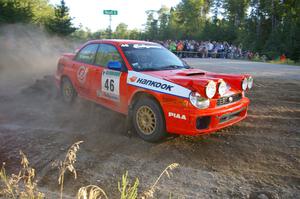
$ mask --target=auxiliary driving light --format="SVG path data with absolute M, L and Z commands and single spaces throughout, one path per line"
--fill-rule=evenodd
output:
M 222 96 L 224 95 L 227 89 L 227 85 L 225 81 L 223 80 L 221 80 L 219 84 L 218 91 L 219 95 Z
M 248 82 L 247 78 L 244 78 L 242 82 L 242 89 L 245 91 L 246 90 L 248 86 Z
M 253 86 L 253 77 L 251 76 L 249 77 L 248 77 L 247 81 L 248 89 L 251 89 Z
M 215 95 L 216 91 L 216 83 L 213 81 L 209 81 L 209 82 L 206 87 L 206 91 L 205 89 L 206 93 L 206 96 L 209 98 L 211 98 Z

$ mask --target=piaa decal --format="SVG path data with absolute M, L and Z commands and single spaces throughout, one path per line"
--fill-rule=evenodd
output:
M 184 115 L 182 115 L 178 113 L 169 112 L 168 115 L 170 117 L 172 117 L 178 119 L 186 120 L 186 116 Z

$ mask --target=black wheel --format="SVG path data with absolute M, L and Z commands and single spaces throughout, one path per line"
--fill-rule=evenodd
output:
M 141 138 L 147 141 L 152 142 L 158 141 L 162 139 L 167 135 L 165 126 L 165 122 L 163 113 L 159 105 L 153 100 L 149 98 L 140 98 L 135 105 L 133 109 L 133 117 L 132 119 L 134 128 L 138 134 Z
M 68 78 L 64 78 L 62 79 L 61 90 L 61 95 L 64 102 L 71 104 L 73 102 L 77 95 L 76 91 L 73 86 L 71 82 Z

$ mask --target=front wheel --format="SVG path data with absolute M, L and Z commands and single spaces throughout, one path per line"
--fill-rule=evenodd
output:
M 133 109 L 133 124 L 136 131 L 141 138 L 147 141 L 152 142 L 158 141 L 162 139 L 167 135 L 165 126 L 165 122 L 163 113 L 158 103 L 153 100 L 149 98 L 140 98 L 138 102 L 135 105 Z

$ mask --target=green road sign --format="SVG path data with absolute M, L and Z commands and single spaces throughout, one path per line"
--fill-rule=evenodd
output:
M 108 15 L 118 15 L 118 11 L 116 10 L 103 10 L 103 14 Z

